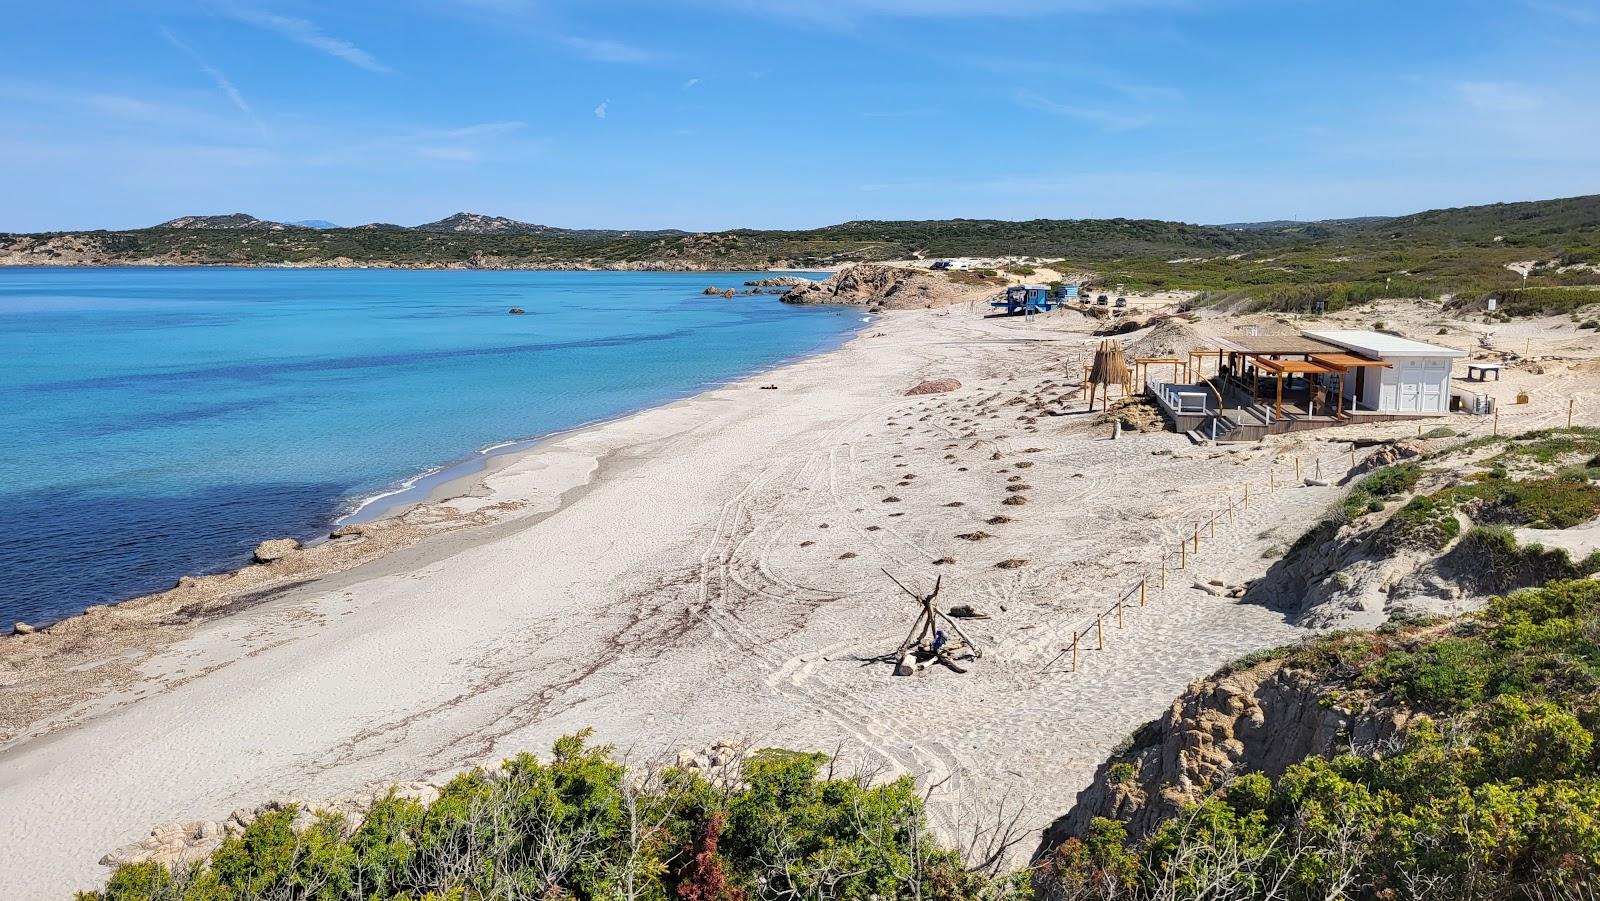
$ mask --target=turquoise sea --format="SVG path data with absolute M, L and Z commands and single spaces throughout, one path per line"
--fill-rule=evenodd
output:
M 622 415 L 837 346 L 863 323 L 859 309 L 787 306 L 770 294 L 726 299 L 702 294 L 704 286 L 739 286 L 750 274 L 147 268 L 143 269 L 0 269 L 0 626 L 19 620 L 40 624 L 104 603 L 170 587 L 179 576 L 237 567 L 268 536 L 313 538 L 368 499 L 412 483 L 421 474 L 472 459 L 486 448 Z

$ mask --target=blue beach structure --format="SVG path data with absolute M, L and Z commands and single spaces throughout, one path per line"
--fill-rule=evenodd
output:
M 1047 312 L 1054 309 L 1058 302 L 1047 285 L 1021 285 L 1007 288 L 1004 294 L 990 303 L 993 309 L 1004 309 L 1007 315 Z

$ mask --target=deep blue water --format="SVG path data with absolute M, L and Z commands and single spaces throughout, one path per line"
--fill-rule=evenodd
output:
M 0 269 L 0 629 L 17 620 L 44 624 L 84 608 L 170 587 L 179 576 L 230 568 L 246 562 L 256 541 L 277 536 L 315 537 L 364 499 L 501 442 L 535 437 L 662 403 L 793 358 L 833 348 L 862 323 L 858 310 L 783 305 L 773 296 L 707 297 L 705 285 L 741 285 L 745 274 L 197 269 Z

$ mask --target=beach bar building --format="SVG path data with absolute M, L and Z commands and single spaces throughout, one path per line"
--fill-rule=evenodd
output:
M 1328 330 L 1289 335 L 1244 335 L 1213 339 L 1213 346 L 1191 351 L 1183 369 L 1188 375 L 1184 382 L 1146 383 L 1145 388 L 1172 426 L 1198 440 L 1232 441 L 1257 440 L 1271 434 L 1338 425 L 1356 421 L 1375 422 L 1446 414 L 1450 409 L 1452 366 L 1466 352 L 1369 330 Z

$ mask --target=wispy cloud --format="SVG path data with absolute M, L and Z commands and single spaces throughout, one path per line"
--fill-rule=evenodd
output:
M 1091 107 L 1062 103 L 1024 89 L 1017 92 L 1015 101 L 1022 107 L 1093 123 L 1113 131 L 1125 131 L 1147 126 L 1153 120 L 1147 115 L 1132 115 Z
M 593 113 L 595 118 L 603 120 L 607 118 L 609 102 L 608 100 L 600 103 L 594 108 Z
M 318 24 L 310 20 L 247 9 L 232 9 L 232 15 L 238 20 L 257 27 L 274 32 L 290 40 L 360 68 L 380 74 L 393 74 L 393 70 L 365 50 L 350 42 L 324 33 Z
M 222 71 L 209 63 L 195 50 L 166 27 L 161 27 L 160 32 L 166 41 L 192 59 L 213 82 L 221 93 L 243 114 L 254 124 L 264 141 L 271 141 L 270 130 L 232 82 Z
M 1474 81 L 1456 83 L 1455 89 L 1467 104 L 1477 109 L 1497 113 L 1514 113 L 1531 111 L 1543 105 L 1541 98 L 1528 89 L 1516 84 L 1501 82 Z
M 657 59 L 659 55 L 617 40 L 609 39 L 593 39 L 574 36 L 561 37 L 562 43 L 581 55 L 594 61 L 612 63 L 642 63 Z
M 1571 23 L 1581 25 L 1600 25 L 1600 10 L 1593 6 L 1554 0 L 1523 0 L 1523 5 L 1533 11 L 1564 20 Z
M 501 120 L 450 128 L 407 128 L 346 144 L 331 146 L 310 157 L 308 163 L 321 166 L 360 165 L 378 159 L 392 162 L 409 156 L 428 160 L 458 163 L 474 163 L 482 160 L 487 152 L 505 146 L 504 139 L 525 129 L 526 123 L 513 120 Z M 519 146 L 529 149 L 543 146 L 541 141 L 522 141 Z
M 682 85 L 682 90 L 688 90 L 693 88 L 702 83 L 702 79 L 697 77 L 693 77 L 686 80 Z

